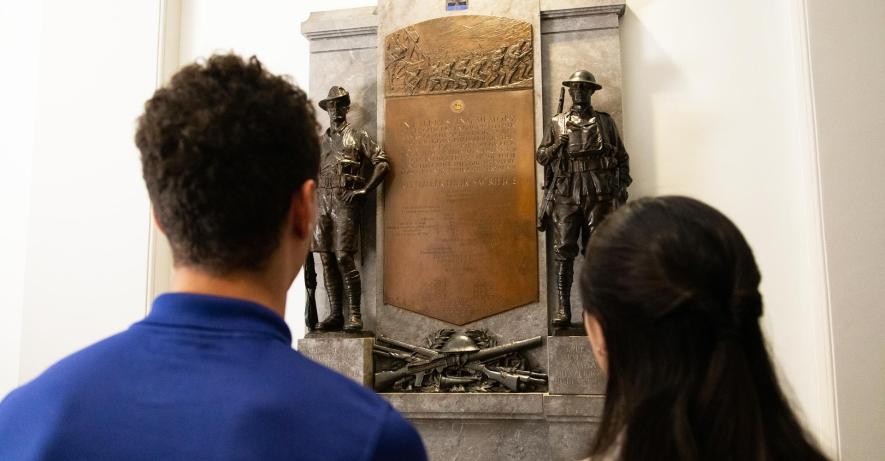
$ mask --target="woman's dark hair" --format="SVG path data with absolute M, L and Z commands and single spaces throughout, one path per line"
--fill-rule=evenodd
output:
M 694 199 L 672 196 L 634 201 L 607 218 L 590 240 L 580 284 L 587 312 L 600 323 L 605 339 L 608 363 L 607 395 L 602 420 L 593 449 L 594 456 L 609 452 L 621 441 L 621 460 L 826 460 L 803 430 L 780 388 L 758 323 L 763 304 L 758 288 L 761 277 L 749 245 L 734 224 L 718 211 Z
M 135 141 L 140 150 L 144 178 L 155 213 L 171 245 L 176 265 L 196 266 L 208 272 L 223 274 L 239 270 L 261 270 L 280 243 L 281 229 L 293 196 L 307 179 L 317 178 L 319 159 L 318 127 L 313 109 L 305 93 L 284 78 L 269 73 L 254 56 L 247 61 L 233 54 L 211 56 L 206 62 L 188 65 L 175 74 L 169 84 L 159 89 L 145 105 L 145 113 L 139 118 Z

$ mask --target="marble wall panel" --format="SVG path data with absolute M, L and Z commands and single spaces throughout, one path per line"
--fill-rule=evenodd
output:
M 552 459 L 547 430 L 545 421 L 497 421 L 469 420 L 434 420 L 412 419 L 412 423 L 421 435 L 431 461 L 449 461 L 465 459 L 480 461 L 509 460 L 531 460 Z
M 392 393 L 382 395 L 411 421 L 420 432 L 432 460 L 478 459 L 487 460 L 535 460 L 539 459 L 576 460 L 587 456 L 592 438 L 598 426 L 604 402 L 602 396 L 585 396 L 571 395 L 555 396 L 543 394 L 412 394 Z

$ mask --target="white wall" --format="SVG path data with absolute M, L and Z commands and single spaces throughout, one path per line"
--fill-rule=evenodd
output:
M 0 75 L 0 155 L 0 209 L 2 213 L 0 220 L 0 397 L 17 385 L 19 377 L 23 290 L 28 234 L 28 206 L 30 193 L 31 159 L 34 143 L 34 133 L 36 113 L 37 62 L 43 5 L 39 2 L 1 2 L 0 7 L 0 54 L 15 72 L 7 72 L 6 63 Z
M 801 10 L 792 1 L 748 0 L 741 1 L 679 0 L 660 1 L 630 0 L 622 24 L 624 127 L 626 144 L 632 156 L 635 195 L 685 194 L 708 202 L 736 221 L 753 248 L 763 276 L 762 290 L 765 303 L 764 322 L 772 350 L 795 401 L 824 446 L 832 452 L 836 440 L 823 254 L 821 250 L 819 207 L 811 126 L 808 116 L 808 76 L 801 59 Z
M 181 63 L 224 50 L 258 55 L 272 72 L 291 74 L 307 87 L 307 42 L 300 34 L 300 24 L 316 6 L 303 2 L 212 2 L 161 0 L 138 2 L 45 0 L 43 2 L 0 2 L 0 36 L 3 56 L 17 72 L 4 72 L 0 89 L 3 129 L 0 138 L 0 195 L 3 212 L 0 269 L 0 397 L 65 355 L 124 328 L 144 315 L 147 302 L 147 285 L 169 286 L 161 267 L 158 281 L 148 261 L 148 246 L 164 247 L 149 235 L 149 208 L 133 138 L 135 119 L 160 79 L 174 71 L 181 51 Z M 290 301 L 290 324 L 296 337 L 303 335 L 302 298 L 296 294 Z M 324 7 L 364 6 L 370 2 L 328 1 Z M 178 45 L 179 19 L 182 23 L 180 49 Z
M 243 56 L 256 55 L 271 72 L 290 75 L 298 85 L 307 91 L 309 72 L 309 49 L 307 40 L 300 33 L 301 22 L 306 20 L 311 11 L 376 5 L 374 0 L 328 0 L 321 2 L 299 2 L 280 0 L 265 0 L 248 2 L 229 0 L 182 0 L 181 17 L 181 39 L 179 53 L 180 63 L 185 64 L 217 52 L 233 51 Z M 299 274 L 288 297 L 286 320 L 295 338 L 304 337 L 304 289 L 303 274 Z
M 882 459 L 885 448 L 885 337 L 882 331 L 885 321 L 885 216 L 885 186 L 885 108 L 885 2 L 877 0 L 808 0 L 810 51 L 820 164 L 823 211 L 833 330 L 837 397 L 842 459 L 851 461 Z
M 39 36 L 36 104 L 30 110 L 36 111 L 35 140 L 30 151 L 25 143 L 17 153 L 23 162 L 30 162 L 31 174 L 26 221 L 27 239 L 19 237 L 17 244 L 26 249 L 26 260 L 20 265 L 21 315 L 20 381 L 30 380 L 58 359 L 101 338 L 121 330 L 142 317 L 145 311 L 148 222 L 148 201 L 141 178 L 138 154 L 133 141 L 135 119 L 155 87 L 157 61 L 159 1 L 121 2 L 112 0 L 81 2 L 45 0 L 38 18 L 42 23 Z M 32 30 L 21 35 L 31 37 Z

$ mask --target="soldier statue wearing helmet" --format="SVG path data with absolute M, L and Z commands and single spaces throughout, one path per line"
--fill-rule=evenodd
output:
M 563 112 L 562 104 L 564 95 L 560 94 L 560 107 L 545 129 L 544 138 L 536 153 L 536 160 L 544 166 L 545 174 L 544 184 L 545 194 L 539 213 L 539 230 L 553 229 L 553 262 L 558 299 L 556 312 L 551 322 L 554 328 L 568 327 L 571 323 L 571 311 L 570 292 L 573 279 L 573 264 L 579 250 L 579 238 L 582 250 L 603 218 L 627 201 L 627 188 L 632 180 L 629 174 L 629 159 L 612 117 L 607 113 L 594 110 L 591 103 L 591 95 L 602 88 L 589 71 L 579 70 L 562 84 L 568 88 L 573 103 L 569 111 Z
M 340 86 L 333 86 L 329 91 L 327 98 L 320 101 L 318 105 L 330 115 L 330 127 L 323 133 L 318 184 L 318 216 L 310 251 L 320 254 L 323 267 L 324 280 L 330 306 L 330 315 L 314 327 L 318 330 L 325 331 L 345 330 L 350 332 L 363 330 L 360 306 L 361 285 L 360 276 L 355 260 L 359 245 L 359 226 L 362 202 L 382 182 L 389 168 L 389 162 L 383 150 L 365 130 L 354 128 L 345 119 L 350 106 L 350 98 L 348 92 Z M 363 174 L 366 164 L 374 166 L 368 181 Z M 343 305 L 347 305 L 348 315 L 345 322 Z

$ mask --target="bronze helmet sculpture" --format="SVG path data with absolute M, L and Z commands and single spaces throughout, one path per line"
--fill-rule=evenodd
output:
M 590 72 L 586 70 L 580 70 L 575 72 L 570 76 L 568 80 L 562 82 L 563 85 L 568 87 L 574 84 L 580 83 L 584 83 L 590 85 L 594 90 L 598 90 L 602 89 L 602 86 L 598 84 L 594 75 Z
M 441 349 L 441 352 L 446 353 L 474 352 L 479 350 L 479 348 L 474 340 L 464 332 L 460 332 L 453 335 L 445 344 Z

